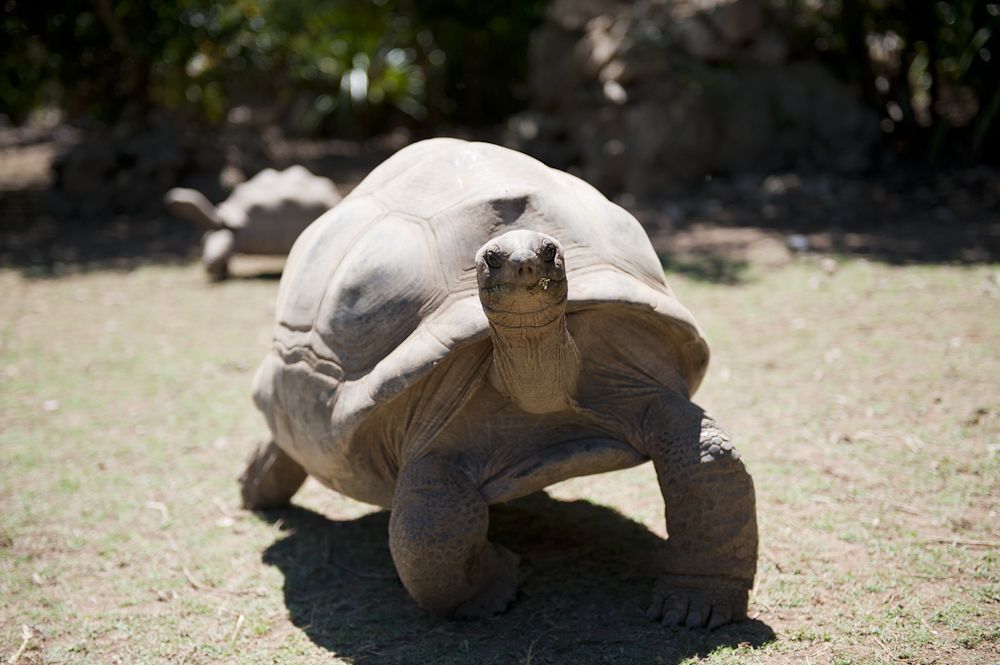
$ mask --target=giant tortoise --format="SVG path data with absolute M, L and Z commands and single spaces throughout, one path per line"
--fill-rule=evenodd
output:
M 481 617 L 503 611 L 516 596 L 518 555 L 486 539 L 490 505 L 522 497 L 567 478 L 625 468 L 652 460 L 664 501 L 668 534 L 648 616 L 666 623 L 714 627 L 743 618 L 756 567 L 757 535 L 753 484 L 725 431 L 690 399 L 706 371 L 710 351 L 696 322 L 667 285 L 660 262 L 638 221 L 582 181 L 501 146 L 434 138 L 406 147 L 377 168 L 338 206 L 314 222 L 295 243 L 280 284 L 273 346 L 254 377 L 254 401 L 266 418 L 272 435 L 256 448 L 241 479 L 243 503 L 252 510 L 284 506 L 308 476 L 349 497 L 390 509 L 389 546 L 401 582 L 419 605 L 442 616 Z
M 303 166 L 297 165 L 283 170 L 265 169 L 249 180 L 236 186 L 230 196 L 216 208 L 200 191 L 187 188 L 174 188 L 167 192 L 164 201 L 171 213 L 194 222 L 203 232 L 203 264 L 210 277 L 221 280 L 228 275 L 230 258 L 235 254 L 286 255 L 300 233 L 315 219 L 339 203 L 342 197 L 331 180 L 313 174 Z

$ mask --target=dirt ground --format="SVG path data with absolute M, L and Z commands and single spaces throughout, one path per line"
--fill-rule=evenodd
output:
M 42 207 L 51 142 L 28 140 L 0 151 L 0 602 L 0 658 L 13 663 L 982 663 L 1000 661 L 1000 462 L 1000 350 L 999 179 L 987 170 L 849 182 L 790 175 L 712 183 L 669 205 L 636 206 L 663 260 L 672 287 L 700 321 L 713 348 L 713 362 L 697 400 L 730 429 L 756 481 L 762 549 L 748 621 L 711 632 L 662 627 L 643 618 L 663 537 L 662 505 L 651 467 L 575 479 L 492 511 L 492 538 L 523 555 L 524 577 L 519 598 L 506 614 L 481 622 L 452 622 L 428 616 L 413 604 L 395 576 L 386 541 L 388 514 L 308 483 L 288 510 L 256 514 L 240 510 L 235 480 L 244 456 L 265 425 L 248 400 L 250 379 L 267 346 L 281 260 L 239 259 L 229 282 L 208 284 L 195 261 L 197 234 L 163 216 L 83 221 L 48 217 Z

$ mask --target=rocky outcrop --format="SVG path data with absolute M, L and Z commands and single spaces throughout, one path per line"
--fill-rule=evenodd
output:
M 878 118 L 855 98 L 855 94 L 814 61 L 791 57 L 785 18 L 764 0 L 641 0 L 635 3 L 611 0 L 555 0 L 544 25 L 534 34 L 531 84 L 533 109 L 510 119 L 506 142 L 560 168 L 571 168 L 606 192 L 626 191 L 648 198 L 710 175 L 797 169 L 853 173 L 869 168 L 879 139 Z
M 81 132 L 79 140 L 67 144 L 52 164 L 54 196 L 50 202 L 56 214 L 96 218 L 143 212 L 160 212 L 165 191 L 182 181 L 200 188 L 216 199 L 245 179 L 244 173 L 252 173 L 277 162 L 267 152 L 267 144 L 258 128 L 231 122 L 221 128 L 210 128 L 192 123 L 184 124 L 162 110 L 145 113 L 128 113 L 113 126 Z

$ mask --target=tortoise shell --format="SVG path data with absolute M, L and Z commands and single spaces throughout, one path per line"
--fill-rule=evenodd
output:
M 667 285 L 660 262 L 643 228 L 631 215 L 578 178 L 550 168 L 528 156 L 496 145 L 438 138 L 419 142 L 403 149 L 370 173 L 339 205 L 313 222 L 296 241 L 283 273 L 277 302 L 274 350 L 257 373 L 255 397 L 283 448 L 313 473 L 305 458 L 324 451 L 304 449 L 308 446 L 333 452 L 378 406 L 405 392 L 453 354 L 489 337 L 489 325 L 478 297 L 475 252 L 488 240 L 513 229 L 530 229 L 548 234 L 562 243 L 569 287 L 567 317 L 613 305 L 641 312 L 661 325 L 691 394 L 698 387 L 707 367 L 709 350 L 696 322 Z M 314 401 L 291 408 L 272 398 L 274 375 L 295 365 L 299 384 L 311 376 L 321 381 L 308 389 L 316 393 Z M 325 419 L 330 440 L 308 444 L 280 434 L 292 419 Z

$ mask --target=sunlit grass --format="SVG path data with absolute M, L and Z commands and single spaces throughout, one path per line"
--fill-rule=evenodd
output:
M 239 509 L 235 481 L 244 456 L 265 426 L 249 400 L 249 379 L 268 346 L 276 282 L 246 278 L 208 286 L 196 266 L 144 267 L 132 272 L 97 271 L 58 279 L 35 279 L 0 271 L 0 659 L 12 655 L 31 631 L 21 662 L 231 662 L 235 663 L 396 662 L 664 662 L 760 663 L 989 662 L 1000 648 L 997 549 L 1000 307 L 980 286 L 993 267 L 909 266 L 843 260 L 832 275 L 806 260 L 778 270 L 747 266 L 732 285 L 673 276 L 670 283 L 703 325 L 713 347 L 713 364 L 697 400 L 730 429 L 756 480 L 762 541 L 758 580 L 750 606 L 755 622 L 709 634 L 661 628 L 642 619 L 655 554 L 646 528 L 662 536 L 662 507 L 651 468 L 573 479 L 550 489 L 551 503 L 502 509 L 497 536 L 526 555 L 522 596 L 508 614 L 488 622 L 456 623 L 431 618 L 414 606 L 391 573 L 382 514 L 309 483 L 295 499 L 300 510 L 260 519 Z

